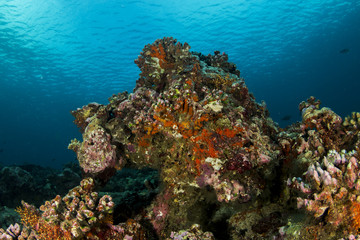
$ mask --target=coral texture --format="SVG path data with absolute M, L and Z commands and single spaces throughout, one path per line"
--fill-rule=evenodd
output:
M 17 223 L 13 225 L 12 224 L 5 230 L 1 228 L 0 229 L 0 239 L 3 240 L 12 240 L 16 239 L 23 240 L 35 240 L 40 239 L 38 235 L 32 230 L 26 227 L 23 227 Z
M 360 182 L 359 160 L 354 156 L 355 152 L 349 152 L 343 151 L 339 153 L 333 150 L 329 152 L 327 156 L 323 158 L 321 162 L 316 162 L 316 164 L 311 164 L 306 172 L 304 173 L 307 183 L 298 178 L 288 179 L 288 185 L 295 188 L 304 193 L 305 197 L 298 197 L 297 202 L 298 208 L 304 208 L 316 218 L 325 217 L 327 223 L 333 225 L 333 227 L 346 229 L 350 232 L 356 232 L 360 227 Z

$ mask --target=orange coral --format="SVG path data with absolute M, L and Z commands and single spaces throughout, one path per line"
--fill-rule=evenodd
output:
M 352 225 L 351 223 L 352 228 L 356 230 L 357 233 L 359 228 L 360 230 L 360 203 L 358 202 L 352 202 L 352 204 L 350 208 L 350 210 L 352 218 Z
M 243 129 L 239 127 L 234 127 L 234 129 L 225 128 L 225 129 L 218 128 L 216 131 L 220 136 L 223 140 L 225 138 L 223 137 L 230 138 L 234 138 L 238 133 L 243 132 Z
M 198 99 L 196 94 L 191 94 L 188 98 L 176 100 L 173 104 L 176 107 L 171 107 L 164 104 L 157 105 L 153 117 L 164 129 L 169 129 L 182 135 L 183 139 L 187 140 L 190 151 L 192 152 L 191 159 L 184 159 L 195 168 L 198 174 L 200 173 L 200 168 L 207 157 L 216 158 L 220 157 L 221 150 L 217 149 L 217 145 L 219 141 L 223 142 L 236 137 L 243 129 L 239 127 L 234 127 L 233 129 L 225 128 L 217 128 L 215 131 L 210 128 L 205 128 L 205 123 L 209 121 L 214 121 L 222 116 L 219 114 L 211 117 L 207 114 L 201 113 L 203 114 L 196 113 L 195 107 L 195 103 Z M 151 136 L 160 131 L 155 122 L 144 126 L 145 133 L 139 140 L 139 146 L 144 147 L 149 147 L 150 145 Z M 242 147 L 244 142 L 238 141 L 230 140 L 229 143 L 232 147 Z M 185 82 L 189 85 L 193 84 L 190 79 Z
M 17 207 L 15 211 L 19 214 L 21 218 L 21 222 L 25 225 L 32 228 L 35 228 L 40 218 L 40 213 L 36 211 L 36 209 L 30 206 L 28 207 Z
M 56 223 L 52 223 L 47 221 L 41 216 L 41 212 L 36 209 L 33 205 L 30 205 L 22 201 L 22 207 L 18 207 L 16 210 L 21 217 L 21 221 L 24 225 L 28 227 L 34 231 L 39 239 L 46 240 L 69 240 L 73 238 L 72 234 L 70 229 L 74 226 L 68 226 L 66 230 L 60 227 L 60 224 Z M 98 230 L 102 228 L 100 228 L 92 228 L 91 231 L 87 232 L 84 239 L 98 239 L 92 237 L 103 234 Z M 112 214 L 107 214 L 103 220 L 101 220 L 99 224 L 102 226 L 105 226 L 105 232 L 108 225 L 113 223 L 113 218 Z
M 213 143 L 209 140 L 210 132 L 203 128 L 205 122 L 209 121 L 209 117 L 207 114 L 195 115 L 195 108 L 194 103 L 199 100 L 196 94 L 195 94 L 183 99 L 179 99 L 173 104 L 177 106 L 175 108 L 162 104 L 157 105 L 153 117 L 157 122 L 145 125 L 143 129 L 147 132 L 140 138 L 138 143 L 140 147 L 149 147 L 150 145 L 151 137 L 155 134 L 160 131 L 159 124 L 166 129 L 170 129 L 182 135 L 184 139 L 188 139 L 193 143 L 190 144 L 194 158 L 186 161 L 190 163 L 195 161 L 196 169 L 200 170 L 200 165 L 207 156 L 215 157 L 217 154 Z M 187 84 L 191 85 L 192 81 L 187 79 Z M 210 143 L 211 147 L 204 147 L 204 145 L 209 145 Z
M 209 131 L 205 129 L 203 129 L 200 135 L 194 138 L 193 141 L 194 145 L 193 149 L 195 160 L 195 167 L 197 171 L 198 174 L 200 174 L 200 168 L 207 156 L 208 157 L 217 158 L 219 153 L 215 148 L 214 141 Z
M 156 114 L 153 115 L 154 119 L 160 122 L 165 127 L 171 127 L 176 130 L 185 138 L 189 138 L 193 136 L 198 134 L 198 130 L 203 127 L 203 122 L 208 121 L 209 117 L 205 114 L 198 117 L 194 117 L 194 105 L 190 104 L 188 98 L 183 100 L 178 100 L 176 104 L 180 107 L 177 110 L 171 109 L 164 105 L 158 105 L 155 110 Z M 149 127 L 145 128 L 148 129 Z
M 38 224 L 39 226 L 37 232 L 40 237 L 40 239 L 49 240 L 68 240 L 72 239 L 71 237 L 71 233 L 68 231 L 63 231 L 60 227 L 59 225 L 51 224 L 46 222 L 42 219 L 41 218 Z
M 42 219 L 40 214 L 33 206 L 26 204 L 22 204 L 25 206 L 16 208 L 16 213 L 17 211 L 21 218 L 21 222 L 25 225 L 36 231 L 37 235 L 41 238 L 39 239 L 48 240 L 66 240 L 71 239 L 71 234 L 70 232 L 61 230 L 59 225 L 51 224 L 47 222 Z
M 219 140 L 228 140 L 229 138 L 233 138 L 239 133 L 243 131 L 243 129 L 238 127 L 234 127 L 234 129 L 224 128 L 223 129 L 219 128 L 215 131 L 216 134 L 205 129 L 202 130 L 201 134 L 196 137 L 192 139 L 194 146 L 193 151 L 195 155 L 195 160 L 196 168 L 199 174 L 201 165 L 207 157 L 216 158 L 220 156 L 220 151 L 216 149 L 216 145 Z M 234 146 L 242 147 L 243 143 L 239 141 L 232 144 Z
M 158 58 L 159 60 L 159 64 L 161 68 L 165 68 L 167 64 L 166 57 L 166 53 L 165 53 L 163 45 L 160 42 L 158 46 L 159 47 L 157 47 L 153 45 L 151 47 L 151 52 L 150 56 L 153 57 Z

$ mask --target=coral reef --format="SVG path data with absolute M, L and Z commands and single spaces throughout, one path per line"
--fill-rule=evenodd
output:
M 216 52 L 214 56 L 205 57 L 207 62 L 200 60 L 199 56 L 190 52 L 188 44 L 181 44 L 171 38 L 164 38 L 146 46 L 136 62 L 142 72 L 133 93 L 126 98 L 113 96 L 107 106 L 96 106 L 98 111 L 93 111 L 91 118 L 88 109 L 95 109 L 87 106 L 77 111 L 75 123 L 83 130 L 85 117 L 87 125 L 84 131 L 82 144 L 75 139 L 68 147 L 76 151 L 81 166 L 85 173 L 94 173 L 90 176 L 104 179 L 104 169 L 119 169 L 125 164 L 134 167 L 151 167 L 159 170 L 164 187 L 152 207 L 147 208 L 147 215 L 160 236 L 167 236 L 170 229 L 177 230 L 184 229 L 195 222 L 186 215 L 190 208 L 196 204 L 202 193 L 197 190 L 209 186 L 215 191 L 219 202 L 247 201 L 262 194 L 268 187 L 265 182 L 272 178 L 271 171 L 277 164 L 277 156 L 280 152 L 274 140 L 278 129 L 269 117 L 265 106 L 256 103 L 253 96 L 249 93 L 238 71 L 227 71 L 236 68 L 227 62 L 227 55 Z M 99 129 L 101 129 L 102 134 L 95 134 Z M 169 209 L 161 212 L 159 208 Z M 106 177 L 110 175 L 108 170 Z
M 312 97 L 298 105 L 303 120 L 282 130 L 270 117 L 265 103 L 259 104 L 248 90 L 235 64 L 229 62 L 226 54 L 215 51 L 214 55 L 191 52 L 188 44 L 182 44 L 171 38 L 163 38 L 145 46 L 136 62 L 141 71 L 133 93 L 124 92 L 110 97 L 107 105 L 93 103 L 71 112 L 83 136 L 83 141 L 73 139 L 67 148 L 75 151 L 81 169 L 83 180 L 64 197 L 57 196 L 38 208 L 24 202 L 22 207 L 17 209 L 23 224 L 12 225 L 6 230 L 0 228 L 1 239 L 27 238 L 34 239 L 240 239 L 356 239 L 360 226 L 360 195 L 359 145 L 360 113 L 354 113 L 344 120 L 329 108 L 320 107 L 320 101 Z M 143 178 L 134 176 L 130 190 L 116 171 L 132 173 L 129 168 L 149 169 Z M 103 196 L 94 191 L 107 183 Z M 115 203 L 108 193 L 114 195 Z

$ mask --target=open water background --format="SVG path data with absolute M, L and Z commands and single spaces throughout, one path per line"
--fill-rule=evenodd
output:
M 360 111 L 360 1 L 340 0 L 289 1 L 281 0 L 89 0 L 0 0 L 0 165 L 31 163 L 60 168 L 63 163 L 74 160 L 75 154 L 66 147 L 73 137 L 81 138 L 69 112 L 90 102 L 106 103 L 112 94 L 126 90 L 132 92 L 139 73 L 138 68 L 133 62 L 145 45 L 165 36 L 172 36 L 182 42 L 188 42 L 193 50 L 207 54 L 217 50 L 228 53 L 231 61 L 236 63 L 249 88 L 259 102 L 265 100 L 273 118 L 283 127 L 299 119 L 298 104 L 312 95 L 320 99 L 324 106 L 328 106 L 343 117 L 354 111 Z M 290 120 L 281 120 L 286 116 L 291 116 Z M 348 49 L 345 54 L 339 52 L 344 49 Z

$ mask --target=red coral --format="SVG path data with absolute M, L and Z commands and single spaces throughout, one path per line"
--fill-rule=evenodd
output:
M 356 201 L 352 202 L 350 209 L 352 219 L 350 220 L 352 228 L 356 230 L 358 230 L 360 227 L 360 203 Z
M 166 53 L 165 53 L 163 45 L 160 42 L 158 46 L 152 45 L 151 48 L 151 52 L 150 56 L 153 57 L 157 58 L 159 59 L 159 63 L 161 68 L 165 68 L 167 63 L 166 60 Z

